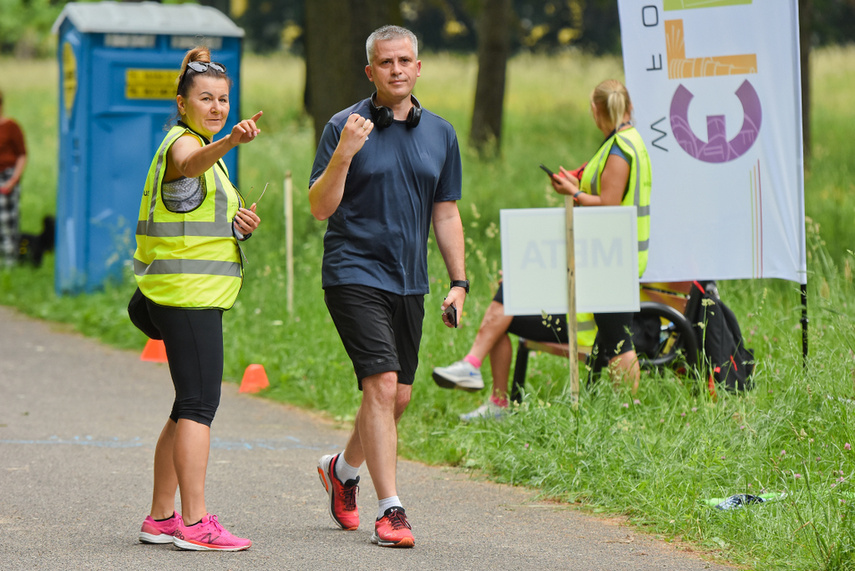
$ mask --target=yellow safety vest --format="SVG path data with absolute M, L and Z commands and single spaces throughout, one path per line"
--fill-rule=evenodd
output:
M 597 328 L 592 313 L 577 313 L 577 345 L 580 347 L 593 347 L 596 338 Z
M 614 134 L 605 141 L 584 169 L 580 183 L 580 190 L 595 195 L 599 195 L 602 174 L 612 146 L 615 142 L 630 160 L 630 170 L 628 187 L 621 203 L 624 206 L 635 206 L 637 210 L 638 262 L 639 278 L 643 275 L 647 265 L 648 257 L 650 229 L 650 198 L 652 183 L 652 168 L 646 147 L 638 131 L 634 127 Z
M 157 304 L 174 307 L 231 309 L 241 288 L 243 276 L 241 256 L 233 230 L 233 220 L 243 199 L 229 180 L 226 166 L 220 161 L 201 176 L 206 193 L 202 203 L 191 212 L 179 213 L 168 210 L 161 199 L 160 190 L 166 170 L 167 152 L 179 137 L 188 133 L 198 137 L 203 144 L 208 143 L 187 127 L 176 126 L 170 129 L 152 161 L 145 184 L 136 233 L 137 248 L 134 257 L 134 271 L 136 280 L 143 294 Z

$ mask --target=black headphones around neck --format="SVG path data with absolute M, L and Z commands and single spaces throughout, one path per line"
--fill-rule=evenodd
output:
M 391 108 L 384 106 L 377 106 L 375 102 L 376 92 L 370 98 L 370 109 L 373 122 L 377 128 L 382 129 L 391 125 L 394 119 L 394 113 Z M 409 112 L 405 123 L 408 128 L 414 128 L 419 124 L 422 110 L 420 104 L 415 96 L 411 95 L 411 99 L 413 106 Z

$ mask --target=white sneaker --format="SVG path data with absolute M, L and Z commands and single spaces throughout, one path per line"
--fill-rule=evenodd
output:
M 434 380 L 440 387 L 452 389 L 457 388 L 472 392 L 478 391 L 484 388 L 484 384 L 480 370 L 467 361 L 462 360 L 445 367 L 435 367 L 432 374 Z
M 489 400 L 484 404 L 472 412 L 460 415 L 460 421 L 467 422 L 479 419 L 499 419 L 506 415 L 508 411 L 507 407 L 499 406 Z

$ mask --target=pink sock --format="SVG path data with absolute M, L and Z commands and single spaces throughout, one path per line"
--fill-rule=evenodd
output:
M 477 358 L 470 354 L 463 359 L 473 365 L 473 367 L 478 368 L 480 368 L 482 364 L 482 360 L 478 359 Z
M 492 403 L 498 406 L 503 408 L 508 406 L 508 399 L 506 398 L 499 398 L 494 395 L 491 395 L 490 400 Z

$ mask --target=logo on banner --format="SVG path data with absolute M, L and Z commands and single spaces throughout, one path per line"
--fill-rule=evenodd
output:
M 738 133 L 731 139 L 727 139 L 725 115 L 710 115 L 706 116 L 707 132 L 705 141 L 693 131 L 688 118 L 690 104 L 695 95 L 684 85 L 679 84 L 672 98 L 669 116 L 672 132 L 679 146 L 688 154 L 698 160 L 709 163 L 724 163 L 745 155 L 758 138 L 762 120 L 762 107 L 759 95 L 750 81 L 746 79 L 734 93 L 740 102 L 743 110 L 743 123 Z M 668 79 L 695 78 L 708 78 L 713 81 L 715 77 L 751 74 L 758 72 L 757 57 L 754 53 L 728 56 L 706 55 L 688 57 L 686 53 L 686 35 L 682 19 L 664 20 L 662 28 L 665 38 Z M 696 8 L 712 9 L 729 7 L 738 4 L 750 4 L 752 0 L 664 0 L 663 12 Z M 655 4 L 642 7 L 642 19 L 644 27 L 656 27 L 660 25 L 659 8 Z M 652 70 L 663 68 L 660 54 L 658 68 L 654 59 Z

